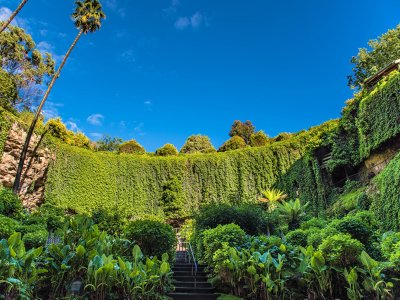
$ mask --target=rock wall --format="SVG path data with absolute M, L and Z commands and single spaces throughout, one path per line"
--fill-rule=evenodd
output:
M 44 193 L 44 186 L 50 161 L 55 158 L 53 153 L 47 148 L 41 147 L 42 137 L 33 134 L 23 170 L 21 185 L 20 196 L 23 202 L 25 208 L 31 209 L 35 208 L 43 201 Z M 11 188 L 13 185 L 16 173 L 20 155 L 26 136 L 26 132 L 20 124 L 14 123 L 11 128 L 4 146 L 4 149 L 0 164 L 0 184 L 6 187 Z

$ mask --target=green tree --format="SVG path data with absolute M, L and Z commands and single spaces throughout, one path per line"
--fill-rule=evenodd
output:
M 195 153 L 207 153 L 214 152 L 216 151 L 211 142 L 209 137 L 202 135 L 193 135 L 188 138 L 183 146 L 180 151 L 180 153 L 184 153 L 188 154 Z
M 351 61 L 354 65 L 352 74 L 348 76 L 348 85 L 354 89 L 360 89 L 365 80 L 395 60 L 400 59 L 400 24 L 395 29 L 391 29 L 376 39 L 370 40 L 368 43 L 368 48 L 361 48 L 356 56 L 352 57 Z
M 3 32 L 16 16 L 23 7 L 27 2 L 29 0 L 22 0 L 15 11 L 11 14 L 11 15 L 2 25 L 0 29 L 0 35 Z
M 175 219 L 180 219 L 185 216 L 183 210 L 184 202 L 182 184 L 177 177 L 173 177 L 164 184 L 162 188 L 161 203 L 164 212 L 167 219 L 171 220 L 172 219 L 177 220 Z
M 73 144 L 78 147 L 86 148 L 90 148 L 90 143 L 91 145 L 90 139 L 81 132 L 79 132 L 75 134 L 73 138 Z
M 229 136 L 231 137 L 238 136 L 242 138 L 247 143 L 245 144 L 249 144 L 251 135 L 255 133 L 255 127 L 252 123 L 252 122 L 248 120 L 244 123 L 238 120 L 235 120 L 233 124 L 230 131 Z
M 0 106 L 8 110 L 12 110 L 13 108 L 12 102 L 13 104 L 18 97 L 16 85 L 9 74 L 3 70 L 1 68 L 0 71 Z
M 102 151 L 116 152 L 118 151 L 120 146 L 123 141 L 122 139 L 114 137 L 112 137 L 108 135 L 103 135 L 103 137 L 99 140 L 96 142 L 97 148 L 97 150 Z
M 218 150 L 219 152 L 223 152 L 233 150 L 244 148 L 247 146 L 247 145 L 243 138 L 239 136 L 233 136 L 221 146 Z
M 155 155 L 158 156 L 173 156 L 178 155 L 178 151 L 174 145 L 172 144 L 165 144 L 164 146 L 156 150 Z
M 31 108 L 31 104 L 40 96 L 43 86 L 47 84 L 54 73 L 54 61 L 49 53 L 42 54 L 37 48 L 31 36 L 25 32 L 22 28 L 10 25 L 7 30 L 0 34 L 0 47 L 1 87 L 1 99 L 7 98 L 7 107 L 18 107 Z
M 121 153 L 136 154 L 145 154 L 146 152 L 146 150 L 135 140 L 133 139 L 129 141 L 121 144 L 119 148 L 119 152 Z
M 46 126 L 47 131 L 53 136 L 65 142 L 70 143 L 72 138 L 73 138 L 73 132 L 69 131 L 66 126 L 62 121 L 61 118 L 54 118 L 56 119 L 51 119 L 47 121 Z
M 268 136 L 261 130 L 255 133 L 254 133 L 250 136 L 250 140 L 249 145 L 252 147 L 261 147 L 266 145 L 270 143 L 270 140 Z
M 306 210 L 309 204 L 309 202 L 308 202 L 303 205 L 301 204 L 300 199 L 296 199 L 295 201 L 292 200 L 287 202 L 279 203 L 277 205 L 277 212 L 279 216 L 287 222 L 289 231 L 292 230 L 296 229 L 300 226 L 300 222 L 302 218 L 306 215 Z
M 56 73 L 54 75 L 44 95 L 36 112 L 35 117 L 30 127 L 22 150 L 14 184 L 13 189 L 14 193 L 18 193 L 20 185 L 21 176 L 25 160 L 29 145 L 37 120 L 38 120 L 43 107 L 56 81 L 60 75 L 61 71 L 72 51 L 83 34 L 92 33 L 100 29 L 102 20 L 106 17 L 98 0 L 79 0 L 75 2 L 76 6 L 75 10 L 72 16 L 75 25 L 79 30 L 78 34 L 68 50 Z

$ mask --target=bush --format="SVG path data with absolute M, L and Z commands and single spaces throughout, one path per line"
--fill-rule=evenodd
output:
M 235 150 L 247 147 L 247 145 L 245 141 L 242 137 L 238 136 L 233 136 L 221 146 L 218 150 L 220 152 L 224 152 L 228 151 Z
M 391 255 L 394 251 L 395 245 L 400 242 L 400 232 L 391 232 L 391 231 L 383 234 L 381 244 L 381 252 L 383 256 L 387 259 L 389 259 Z
M 170 258 L 174 257 L 174 248 L 176 244 L 176 237 L 173 229 L 170 225 L 156 221 L 148 220 L 138 220 L 130 223 L 127 228 L 125 234 L 126 238 L 138 244 L 144 253 L 149 256 L 157 256 L 159 259 L 163 253 L 168 253 Z
M 137 154 L 145 154 L 146 152 L 144 148 L 136 141 L 134 140 L 130 140 L 130 141 L 123 143 L 119 146 L 119 151 L 120 153 Z
M 213 205 L 202 208 L 196 216 L 195 218 L 196 224 L 195 223 L 196 230 L 200 230 L 214 228 L 219 225 L 224 225 L 234 223 L 241 227 L 247 234 L 254 235 L 262 233 L 266 233 L 269 224 L 274 223 L 271 215 L 268 215 L 261 207 L 257 205 L 245 204 L 237 206 L 232 206 L 224 204 Z
M 184 153 L 188 154 L 195 153 L 208 153 L 215 152 L 215 149 L 211 143 L 210 138 L 206 136 L 200 135 L 193 135 L 188 138 L 183 146 L 180 151 L 180 153 Z
M 318 228 L 322 229 L 326 227 L 327 223 L 326 220 L 314 217 L 309 220 L 304 222 L 300 225 L 300 229 L 307 230 L 313 228 Z
M 92 213 L 92 217 L 93 221 L 97 224 L 99 229 L 113 235 L 115 234 L 119 234 L 123 233 L 125 227 L 127 222 L 125 218 L 121 217 L 118 213 L 119 212 L 109 212 L 108 210 L 101 208 L 94 210 Z
M 203 252 L 201 256 L 205 262 L 206 262 L 211 266 L 213 254 L 219 249 L 221 249 L 223 244 L 227 244 L 232 247 L 238 246 L 244 243 L 246 235 L 244 231 L 236 224 L 228 224 L 226 225 L 220 225 L 215 228 L 206 230 L 202 232 L 201 239 L 202 246 Z
M 47 230 L 41 230 L 37 231 L 31 232 L 24 234 L 22 240 L 24 242 L 27 249 L 36 248 L 41 246 L 45 246 L 48 237 L 48 233 Z
M 344 234 L 340 233 L 329 237 L 325 239 L 319 247 L 319 249 L 323 254 L 326 260 L 334 266 L 341 267 L 346 267 L 352 265 L 357 261 L 359 256 L 364 249 L 363 244 L 359 241 L 351 238 L 350 234 Z
M 309 229 L 309 234 L 307 239 L 307 243 L 308 245 L 312 245 L 314 248 L 318 248 L 321 244 L 327 237 L 335 235 L 339 233 L 339 231 L 335 228 L 328 226 L 326 228 L 322 229 L 317 228 L 311 229 Z
M 258 131 L 258 132 L 252 134 L 250 138 L 250 142 L 249 143 L 251 147 L 260 147 L 265 146 L 271 142 L 270 138 L 262 131 Z
M 177 149 L 176 148 L 173 144 L 165 144 L 164 146 L 156 150 L 155 155 L 158 156 L 174 156 L 179 154 Z
M 0 215 L 1 214 L 8 216 L 13 217 L 19 216 L 23 209 L 23 208 L 22 204 L 20 200 L 17 195 L 16 195 L 9 189 L 3 188 L 0 192 L 0 210 L 2 207 L 2 211 L 0 211 Z
M 3 239 L 7 239 L 15 230 L 19 223 L 13 219 L 7 217 L 2 215 L 0 215 L 0 240 Z
M 351 237 L 358 240 L 365 245 L 367 244 L 369 240 L 373 233 L 360 219 L 353 217 L 346 217 L 346 218 L 334 222 L 331 226 L 334 226 L 339 232 L 352 235 L 351 236 Z
M 308 232 L 304 230 L 300 229 L 295 229 L 297 230 L 291 231 L 286 235 L 286 237 L 287 241 L 293 245 L 299 246 L 306 247 L 307 245 Z

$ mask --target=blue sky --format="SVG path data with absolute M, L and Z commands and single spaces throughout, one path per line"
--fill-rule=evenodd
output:
M 329 1 L 325 0 L 281 1 L 259 0 L 142 0 L 102 0 L 107 17 L 100 32 L 83 37 L 74 51 L 54 89 L 45 110 L 48 116 L 61 116 L 71 129 L 80 130 L 95 140 L 103 133 L 127 139 L 136 138 L 149 152 L 169 142 L 180 148 L 190 134 L 206 134 L 217 148 L 228 138 L 229 129 L 234 120 L 249 120 L 272 137 L 280 132 L 295 132 L 339 116 L 345 100 L 351 97 L 352 92 L 347 86 L 346 76 L 351 72 L 350 58 L 370 40 L 399 24 L 400 1 L 396 0 Z M 58 62 L 77 33 L 69 17 L 74 7 L 72 0 L 30 0 L 20 14 L 16 22 L 26 28 L 41 49 L 51 51 Z M 0 0 L 0 17 L 16 7 L 18 0 Z

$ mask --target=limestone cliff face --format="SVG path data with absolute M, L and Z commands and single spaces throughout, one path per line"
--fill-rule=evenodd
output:
M 27 157 L 23 170 L 22 177 L 20 196 L 25 207 L 29 209 L 32 209 L 36 207 L 43 201 L 45 180 L 50 161 L 55 158 L 49 148 L 43 148 L 41 145 L 41 136 L 34 135 L 31 140 Z M 26 132 L 20 124 L 14 123 L 11 128 L 8 135 L 7 141 L 5 142 L 3 154 L 0 163 L 0 185 L 11 188 L 13 185 L 19 160 L 19 159 L 26 136 Z

